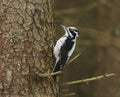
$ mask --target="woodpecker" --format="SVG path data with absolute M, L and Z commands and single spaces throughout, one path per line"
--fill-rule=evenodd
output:
M 73 52 L 74 52 L 76 44 L 77 36 L 78 38 L 79 33 L 78 29 L 74 27 L 68 27 L 61 25 L 63 28 L 65 32 L 65 34 L 57 41 L 53 51 L 56 61 L 56 63 L 54 67 L 53 72 L 62 71 L 64 67 L 64 66 L 69 59 Z M 55 76 L 52 77 L 55 78 Z

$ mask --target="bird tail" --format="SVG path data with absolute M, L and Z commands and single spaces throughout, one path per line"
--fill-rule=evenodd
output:
M 62 71 L 65 63 L 63 63 L 63 62 L 59 60 L 56 64 L 53 70 L 53 73 L 58 71 Z M 56 74 L 52 76 L 55 81 L 56 81 L 57 77 L 57 74 Z

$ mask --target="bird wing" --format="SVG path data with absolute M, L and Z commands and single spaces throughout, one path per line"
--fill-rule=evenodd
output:
M 58 59 L 60 56 L 60 50 L 64 43 L 67 38 L 63 36 L 63 37 L 60 38 L 57 42 L 54 48 L 54 52 L 53 50 L 56 60 L 56 61 L 60 59 Z
M 68 61 L 70 57 L 73 53 L 75 49 L 76 44 L 74 43 L 73 47 L 72 48 L 68 54 Z

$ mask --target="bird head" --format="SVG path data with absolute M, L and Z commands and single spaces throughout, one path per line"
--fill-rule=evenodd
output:
M 79 36 L 79 32 L 77 28 L 75 27 L 67 27 L 62 25 L 60 25 L 64 28 L 65 32 L 66 35 L 72 37 L 70 38 L 75 38 Z

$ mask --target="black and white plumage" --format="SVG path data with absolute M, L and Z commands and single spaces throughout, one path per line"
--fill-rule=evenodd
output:
M 76 40 L 78 36 L 78 32 L 79 32 L 77 28 L 73 27 L 67 27 L 62 25 L 63 29 L 64 27 L 65 33 L 57 42 L 54 48 L 54 55 L 56 59 L 56 64 L 53 70 L 53 72 L 62 71 L 64 67 L 64 66 L 69 59 L 73 52 L 75 48 L 76 44 Z

